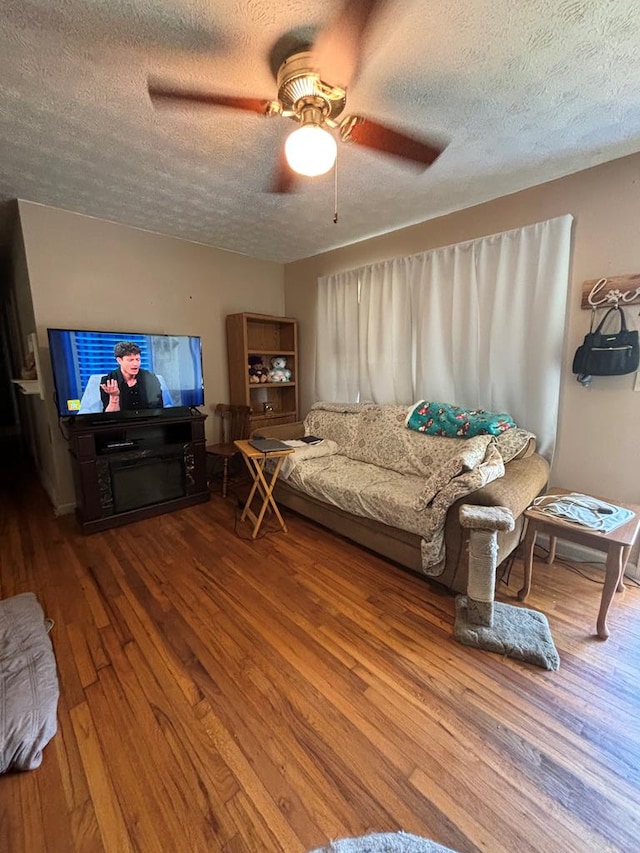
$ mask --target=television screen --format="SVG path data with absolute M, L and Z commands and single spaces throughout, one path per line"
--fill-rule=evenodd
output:
M 55 386 L 58 412 L 61 417 L 84 415 L 113 417 L 157 413 L 166 408 L 200 406 L 204 400 L 200 337 L 191 336 L 163 335 L 77 330 L 48 329 L 51 361 Z

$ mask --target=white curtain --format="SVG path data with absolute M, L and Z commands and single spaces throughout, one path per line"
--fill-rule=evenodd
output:
M 318 279 L 316 399 L 351 401 L 361 399 L 408 404 L 420 399 L 438 400 L 468 407 L 507 412 L 522 426 L 537 434 L 539 451 L 550 460 L 555 442 L 569 272 L 572 217 L 568 215 L 519 229 Z
M 320 278 L 318 284 L 316 338 L 316 368 L 315 391 L 316 399 L 342 401 L 357 401 L 359 397 L 358 313 L 359 291 L 359 271 L 349 271 L 335 276 Z

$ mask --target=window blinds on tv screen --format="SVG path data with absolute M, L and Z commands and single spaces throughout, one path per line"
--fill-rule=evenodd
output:
M 51 361 L 56 391 L 59 416 L 90 415 L 122 410 L 139 411 L 162 408 L 199 406 L 204 403 L 201 349 L 201 339 L 195 336 L 163 335 L 76 330 L 48 329 Z

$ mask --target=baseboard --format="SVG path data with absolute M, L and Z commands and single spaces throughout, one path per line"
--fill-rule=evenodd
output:
M 606 555 L 601 551 L 594 550 L 587 547 L 564 540 L 558 539 L 556 549 L 556 555 L 572 561 L 583 563 L 589 563 L 591 568 L 604 571 L 606 559 Z M 640 580 L 640 565 L 629 562 L 626 567 L 625 572 L 625 576 L 636 580 Z M 549 545 L 549 537 L 545 534 L 539 533 L 536 537 L 536 543 L 548 550 Z
M 69 503 L 65 503 L 58 506 L 54 506 L 54 513 L 56 517 L 64 515 L 69 514 L 75 511 L 76 507 L 75 501 Z

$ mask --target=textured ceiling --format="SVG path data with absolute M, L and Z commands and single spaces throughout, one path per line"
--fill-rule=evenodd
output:
M 335 17 L 342 3 L 323 0 L 2 0 L 0 23 L 0 211 L 11 199 L 22 198 L 262 258 L 290 261 L 450 212 L 640 150 L 640 6 L 633 0 L 386 0 L 369 32 L 359 76 L 349 90 L 347 111 L 394 124 L 414 135 L 449 144 L 432 168 L 418 173 L 394 160 L 354 146 L 339 145 L 338 224 L 334 224 L 334 176 L 306 180 L 296 193 L 285 196 L 268 193 L 279 150 L 293 122 L 217 108 L 191 107 L 154 111 L 145 88 L 150 74 L 178 84 L 245 96 L 276 97 L 270 58 L 287 33 L 311 36 Z

